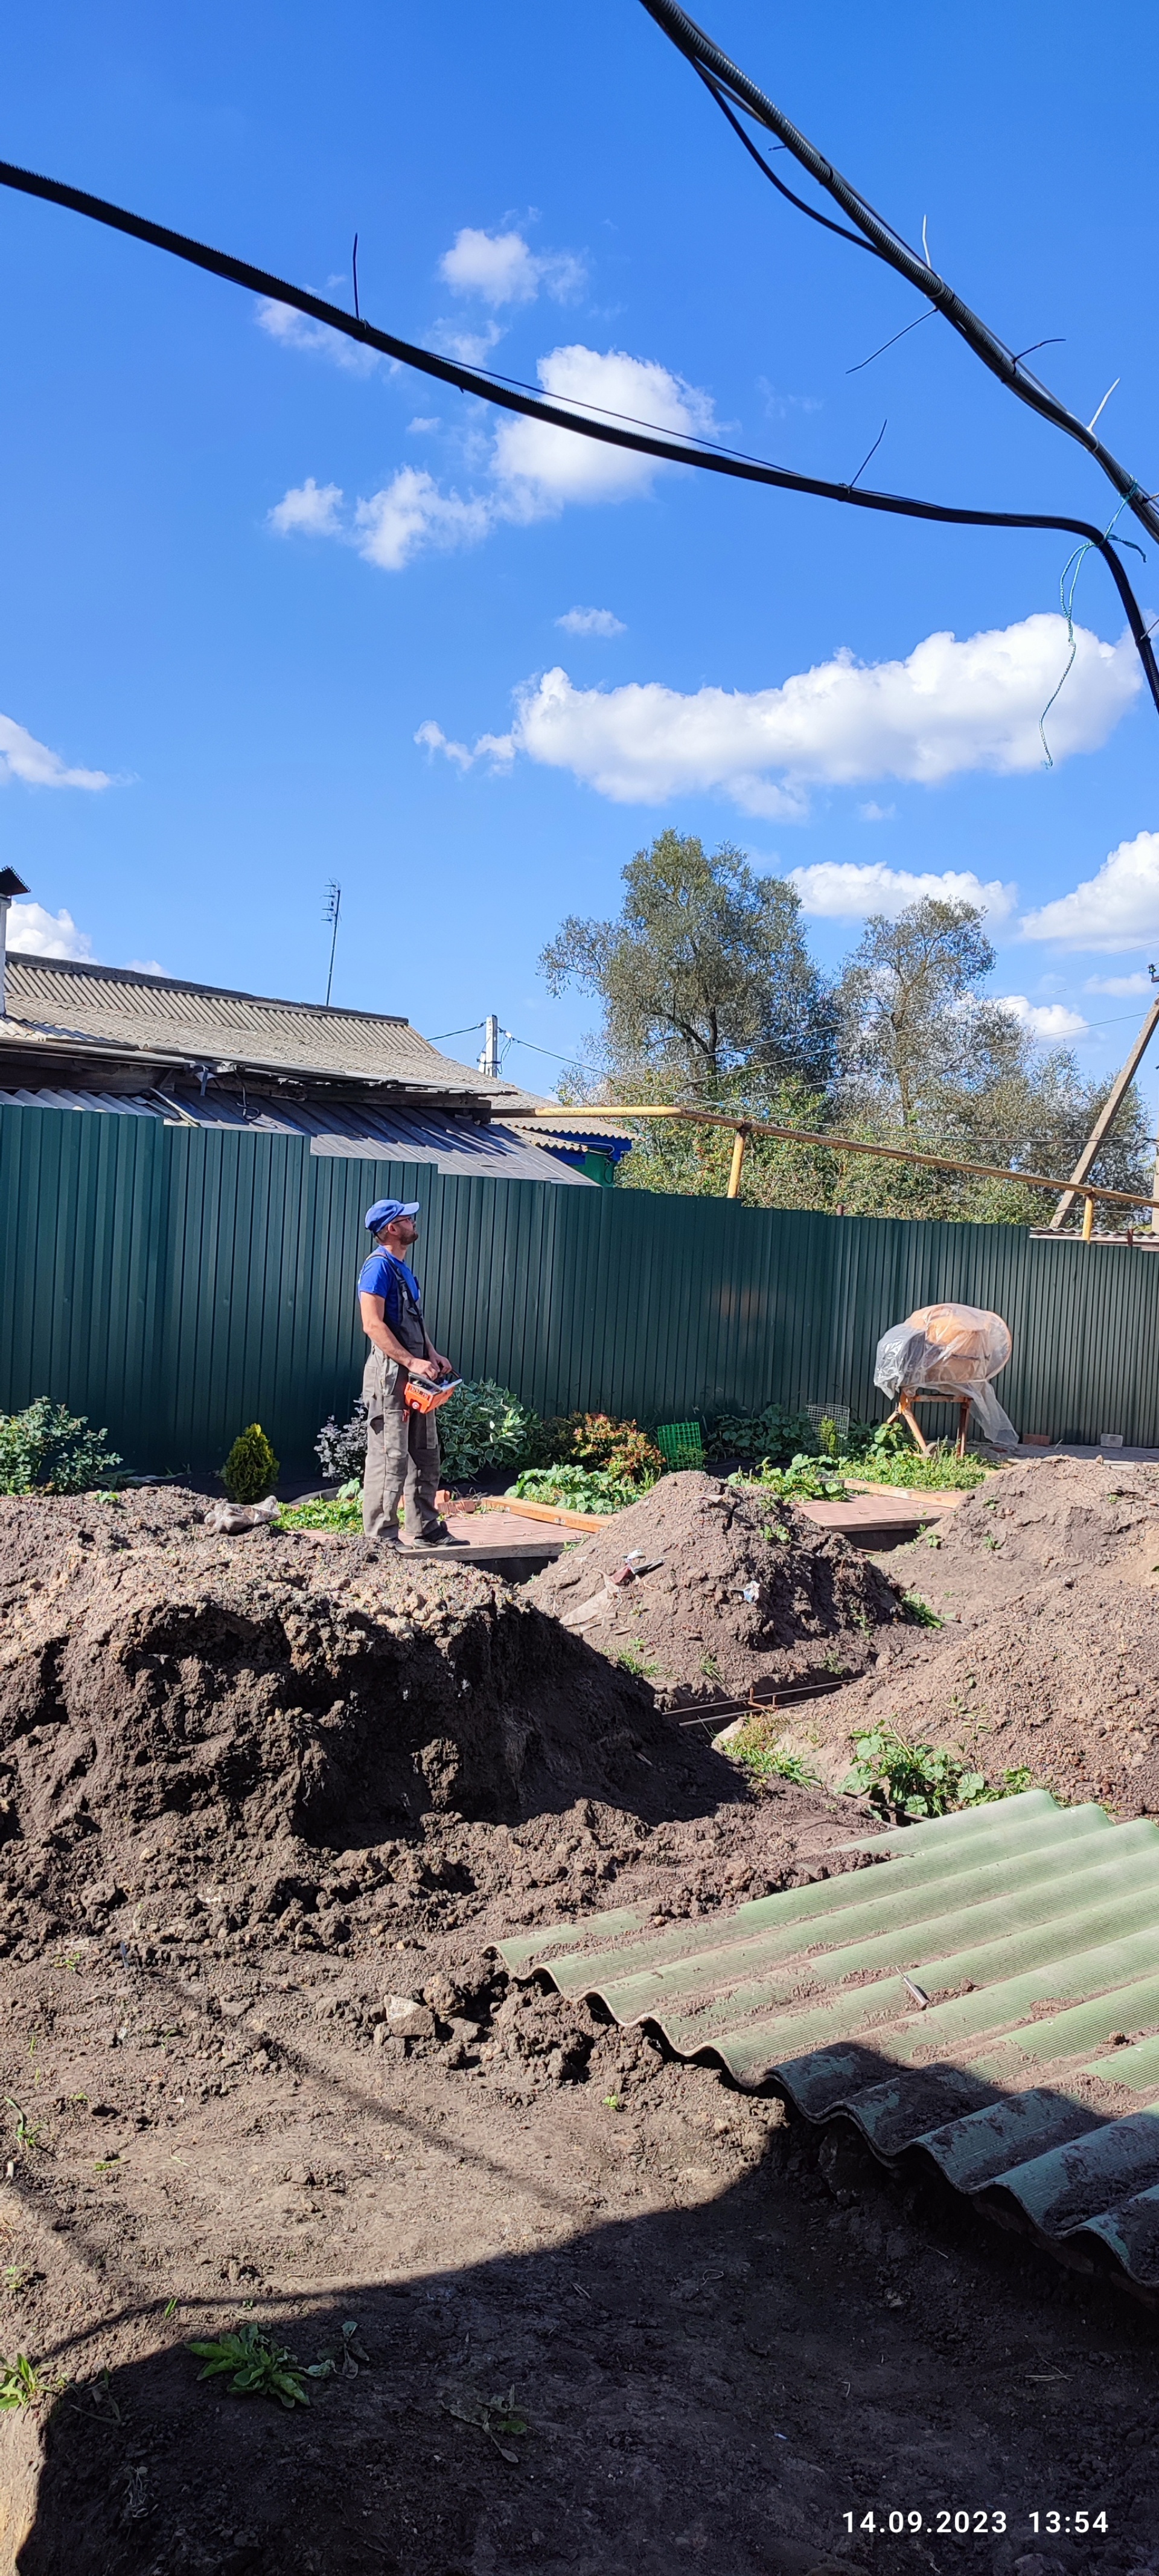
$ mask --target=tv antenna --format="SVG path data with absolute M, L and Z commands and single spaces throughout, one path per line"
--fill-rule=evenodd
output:
M 330 1007 L 342 889 L 338 882 L 331 880 L 327 884 L 324 921 L 332 930 L 325 1000 L 325 1007 Z

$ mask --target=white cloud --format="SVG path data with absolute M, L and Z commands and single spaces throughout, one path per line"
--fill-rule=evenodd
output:
M 1093 976 L 1086 979 L 1084 988 L 1087 992 L 1116 997 L 1131 997 L 1152 994 L 1155 989 L 1149 974 L 1142 972 L 1122 976 L 1101 977 Z
M 985 911 L 992 923 L 1007 919 L 1016 898 L 1016 888 L 993 881 L 984 884 L 973 872 L 912 873 L 877 864 L 822 862 L 792 870 L 788 878 L 797 890 L 806 914 L 830 919 L 859 919 L 878 912 L 892 918 L 910 905 L 926 898 L 970 903 Z
M 866 823 L 880 823 L 893 820 L 896 816 L 896 808 L 893 804 L 883 806 L 875 801 L 871 800 L 858 805 L 859 818 Z
M 1141 831 L 1132 841 L 1119 843 L 1093 878 L 1083 882 L 1070 893 L 1028 914 L 1020 924 L 1024 936 L 1058 942 L 1069 948 L 1116 952 L 1136 947 L 1159 934 L 1159 832 Z
M 429 434 L 438 430 L 440 426 L 440 422 L 437 416 L 416 416 L 407 425 L 407 435 Z
M 313 321 L 293 308 L 272 301 L 259 303 L 256 316 L 259 327 L 280 345 L 301 351 L 321 354 L 340 367 L 361 374 L 367 374 L 384 363 L 382 353 L 353 341 L 340 331 L 323 323 Z
M 503 422 L 494 441 L 492 472 L 507 492 L 511 514 L 529 518 L 554 511 L 567 502 L 617 501 L 648 491 L 660 466 L 650 457 L 582 438 L 532 419 L 515 417 Z M 710 399 L 656 362 L 637 359 L 621 351 L 597 352 L 575 344 L 558 348 L 538 362 L 537 373 L 544 392 L 568 407 L 643 421 L 679 437 L 707 433 L 714 424 Z
M 958 642 L 948 633 L 928 637 L 904 660 L 865 667 L 846 651 L 779 686 L 751 693 L 707 687 L 686 695 L 656 683 L 579 690 L 558 666 L 518 693 L 513 732 L 517 748 L 542 765 L 562 768 L 617 803 L 663 804 L 676 795 L 719 790 L 748 815 L 799 817 L 806 811 L 805 783 L 816 779 L 837 784 L 890 775 L 930 785 L 971 769 L 1015 773 L 1041 765 L 1038 717 L 1067 648 L 1065 620 L 1041 613 L 1008 628 Z M 1115 647 L 1078 628 L 1076 660 L 1054 730 L 1055 757 L 1102 744 L 1136 694 L 1141 681 L 1129 639 Z
M 763 397 L 766 416 L 775 420 L 783 420 L 795 411 L 807 415 L 819 412 L 824 405 L 819 398 L 780 393 L 764 376 L 757 378 L 758 389 Z
M 558 627 L 576 636 L 593 636 L 603 638 L 611 638 L 626 632 L 626 626 L 610 610 L 604 609 L 574 607 L 554 621 Z
M 479 330 L 460 331 L 443 322 L 436 326 L 440 350 L 456 358 L 465 366 L 480 367 L 484 365 L 491 352 L 504 335 L 502 327 L 493 321 L 487 323 Z
M 414 741 L 433 754 L 440 753 L 464 773 L 480 759 L 488 759 L 496 768 L 507 768 L 513 760 L 516 746 L 512 735 L 499 736 L 487 734 L 479 737 L 473 747 L 449 738 L 433 720 L 427 720 L 416 730 Z
M 531 420 L 505 422 L 486 451 L 490 488 L 465 495 L 442 488 L 426 470 L 401 467 L 386 487 L 357 503 L 351 521 L 342 518 L 343 491 L 334 484 L 319 486 L 312 477 L 287 492 L 268 514 L 269 523 L 279 534 L 300 533 L 333 537 L 356 546 L 365 559 L 383 570 L 398 571 L 422 550 L 477 543 L 501 523 L 525 524 L 559 512 L 569 502 L 619 501 L 647 491 L 664 462 L 606 447 Z M 575 345 L 554 352 L 539 363 L 539 380 L 553 395 L 577 408 L 598 404 L 614 411 L 633 410 L 680 435 L 711 422 L 708 399 L 655 364 L 614 352 L 604 355 Z M 606 634 L 624 631 L 608 610 L 573 610 L 568 617 L 595 621 L 571 631 Z
M 1034 1041 L 1042 1043 L 1058 1043 L 1086 1035 L 1090 1026 L 1082 1014 L 1060 1003 L 1036 1005 L 1023 995 L 994 997 L 995 1005 L 1015 1019 Z
M 92 950 L 90 938 L 78 929 L 71 915 L 64 908 L 54 917 L 36 902 L 14 902 L 9 911 L 7 943 L 11 951 L 47 959 L 92 962 Z
M 488 531 L 493 516 L 486 500 L 464 499 L 454 492 L 445 494 L 426 471 L 404 466 L 395 475 L 390 485 L 356 507 L 355 517 L 356 541 L 363 558 L 384 570 L 397 571 L 421 549 L 431 546 L 444 550 L 479 541 Z
M 154 959 L 131 958 L 124 963 L 126 971 L 165 977 L 166 970 L 160 962 Z
M 330 536 L 342 533 L 340 512 L 343 496 L 341 488 L 333 484 L 318 486 L 313 477 L 308 477 L 302 486 L 289 489 L 281 501 L 268 512 L 268 523 L 279 534 L 296 533 L 319 536 Z
M 100 771 L 68 766 L 61 756 L 39 742 L 22 726 L 9 717 L 0 715 L 0 786 L 16 779 L 27 785 L 100 791 L 113 783 L 110 775 Z
M 493 306 L 534 301 L 541 289 L 563 302 L 581 291 L 586 279 L 585 262 L 571 253 L 536 254 L 516 230 L 489 235 L 485 230 L 464 226 L 438 264 L 440 277 L 457 293 L 472 295 Z

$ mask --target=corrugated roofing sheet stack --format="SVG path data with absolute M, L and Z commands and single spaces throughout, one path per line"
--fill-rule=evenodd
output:
M 867 1839 L 857 1847 L 886 1862 L 748 1903 L 733 1913 L 652 1929 L 629 1910 L 511 1938 L 499 1946 L 504 1963 L 519 1977 L 543 1970 L 567 1996 L 599 1996 L 620 2023 L 652 2022 L 684 2057 L 714 2055 L 743 2087 L 772 2084 L 812 2121 L 847 2114 L 883 2160 L 924 2157 L 994 2217 L 1027 2227 L 1069 2261 L 1118 2269 L 1136 2289 L 1159 2296 L 1159 1829 L 1145 1818 L 1116 1826 L 1098 1805 L 1061 1809 L 1045 1790 Z

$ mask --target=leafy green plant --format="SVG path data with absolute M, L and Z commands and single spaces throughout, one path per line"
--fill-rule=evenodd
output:
M 855 1760 L 841 1787 L 846 1794 L 867 1795 L 876 1812 L 892 1820 L 913 1820 L 940 1816 L 957 1809 L 986 1802 L 989 1794 L 983 1772 L 969 1769 L 960 1756 L 945 1748 L 907 1743 L 893 1725 L 883 1725 L 852 1738 Z
M 569 1454 L 582 1465 L 599 1470 L 641 1492 L 648 1491 L 665 1471 L 665 1458 L 656 1443 L 632 1420 L 620 1420 L 603 1413 L 586 1413 L 575 1418 Z
M 618 1651 L 617 1662 L 622 1668 L 640 1678 L 654 1678 L 658 1673 L 660 1668 L 658 1663 L 645 1657 L 637 1646 L 629 1644 Z
M 332 1414 L 323 1425 L 314 1445 L 325 1481 L 361 1479 L 365 1462 L 367 1442 L 367 1407 L 365 1398 L 359 1397 L 354 1404 L 351 1416 L 345 1425 L 339 1426 Z
M 362 1527 L 361 1484 L 352 1478 L 335 1496 L 320 1500 L 310 1500 L 297 1505 L 283 1506 L 279 1514 L 278 1526 L 282 1528 L 333 1529 L 358 1532 Z
M 604 1473 L 640 1494 L 650 1489 L 665 1470 L 664 1455 L 634 1420 L 621 1420 L 602 1413 L 576 1413 L 566 1417 L 532 1418 L 520 1464 L 527 1469 L 573 1464 Z
M 8 2411 L 27 2406 L 44 2393 L 44 2385 L 34 2364 L 24 2355 L 18 2353 L 12 2362 L 0 2359 L 0 2409 Z
M 5 2104 L 15 2112 L 14 2134 L 17 2146 L 22 2150 L 34 2150 L 39 2143 L 41 2123 L 31 2121 L 13 2096 L 5 2096 Z
M 755 1475 L 752 1469 L 738 1470 L 728 1480 L 731 1485 L 758 1486 L 762 1489 L 790 1499 L 845 1499 L 848 1489 L 841 1476 L 826 1460 L 799 1452 L 785 1469 L 777 1467 L 767 1458 L 762 1459 Z
M 72 1417 L 63 1406 L 41 1396 L 17 1415 L 0 1415 L 0 1493 L 12 1495 L 41 1491 L 59 1494 L 79 1493 L 108 1484 L 122 1464 L 120 1456 L 108 1446 L 106 1430 L 92 1431 L 86 1417 Z
M 816 1774 L 810 1771 L 803 1760 L 779 1742 L 766 1721 L 754 1717 L 724 1748 L 730 1758 L 741 1764 L 756 1783 L 778 1778 L 803 1787 L 819 1786 Z
M 450 1482 L 461 1483 L 485 1470 L 518 1465 L 524 1457 L 533 1416 L 512 1391 L 490 1380 L 464 1382 L 435 1416 L 444 1473 Z
M 799 1454 L 815 1452 L 817 1441 L 807 1413 L 788 1409 L 774 1401 L 757 1413 L 722 1414 L 715 1420 L 706 1443 L 706 1454 L 711 1457 L 734 1457 L 743 1460 L 767 1460 L 774 1465 L 784 1464 Z
M 960 1460 L 953 1446 L 943 1443 L 936 1444 L 924 1456 L 907 1443 L 894 1440 L 897 1425 L 883 1425 L 871 1441 L 855 1450 L 851 1444 L 844 1450 L 842 1462 L 847 1472 L 867 1482 L 911 1490 L 973 1490 L 995 1471 L 992 1463 L 972 1451 Z
M 943 1620 L 917 1592 L 910 1590 L 903 1595 L 904 1606 L 910 1618 L 918 1624 L 927 1628 L 940 1629 L 944 1624 Z
M 480 2429 L 507 2462 L 517 2464 L 519 2454 L 500 2437 L 525 2435 L 528 2429 L 527 2420 L 516 2407 L 514 2386 L 505 2393 L 486 2399 L 470 2388 L 448 2389 L 441 2392 L 440 2403 L 445 2411 L 459 2420 Z
M 216 2339 L 192 2342 L 186 2348 L 204 2363 L 198 2380 L 224 2375 L 230 2393 L 270 2397 L 290 2412 L 295 2405 L 309 2405 L 301 2367 L 288 2348 L 278 2345 L 255 2323 L 251 2322 Z
M 558 1465 L 523 1470 L 508 1492 L 513 1499 L 530 1499 L 594 1514 L 611 1514 L 631 1504 L 639 1498 L 634 1487 L 604 1472 L 566 1463 Z
M 279 1470 L 279 1462 L 266 1435 L 259 1424 L 253 1423 L 237 1435 L 220 1474 L 229 1500 L 239 1504 L 253 1504 L 265 1499 L 276 1486 Z

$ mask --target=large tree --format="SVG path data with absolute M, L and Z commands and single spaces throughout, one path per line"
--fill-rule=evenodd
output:
M 566 919 L 539 961 L 553 993 L 570 980 L 599 999 L 603 1012 L 602 1049 L 608 1073 L 639 1088 L 665 1088 L 680 1096 L 717 1097 L 747 1071 L 760 1076 L 762 1088 L 787 1078 L 816 1087 L 826 1082 L 832 1065 L 834 1024 L 829 990 L 808 952 L 801 929 L 799 897 L 783 879 L 754 872 L 742 852 L 727 844 L 707 856 L 700 840 L 668 829 L 622 871 L 626 897 L 616 920 Z
M 839 981 L 840 1069 L 835 1106 L 837 1126 L 964 1160 L 1067 1177 L 1110 1085 L 1081 1077 L 1073 1055 L 1060 1049 L 1044 1055 L 1011 1011 L 979 990 L 996 963 L 978 908 L 965 904 L 925 899 L 893 919 L 871 918 Z M 870 1210 L 1043 1223 L 1053 1210 L 1053 1197 L 1013 1184 L 849 1159 L 836 1185 L 843 1203 Z M 1109 1187 L 1146 1189 L 1146 1116 L 1134 1089 L 1127 1093 L 1091 1174 Z
M 848 1094 L 913 1126 L 945 1114 L 950 1099 L 965 1100 L 1012 1076 L 1021 1065 L 1026 1046 L 1015 1018 L 998 1004 L 980 996 L 978 988 L 994 969 L 995 953 L 984 933 L 982 912 L 971 904 L 930 898 L 914 903 L 894 918 L 871 916 L 838 985 L 843 1081 Z

